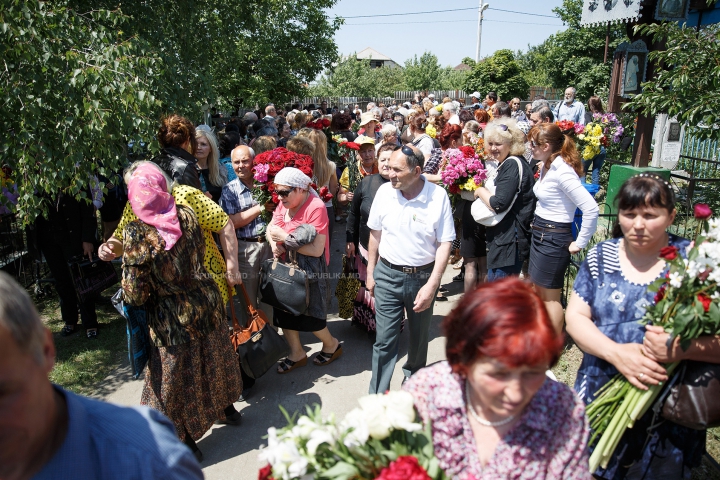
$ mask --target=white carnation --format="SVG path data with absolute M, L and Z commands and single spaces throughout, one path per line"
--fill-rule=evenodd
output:
M 676 272 L 672 272 L 669 276 L 669 282 L 671 286 L 675 288 L 679 288 L 682 286 L 682 282 L 683 278 L 682 274 Z

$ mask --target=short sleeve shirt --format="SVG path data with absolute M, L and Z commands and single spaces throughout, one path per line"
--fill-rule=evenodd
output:
M 198 189 L 185 185 L 175 185 L 172 194 L 177 204 L 188 206 L 194 211 L 203 233 L 206 249 L 204 265 L 209 273 L 217 283 L 225 304 L 229 299 L 229 293 L 227 283 L 225 262 L 211 233 L 218 232 L 223 229 L 229 220 L 228 216 L 219 205 L 214 202 Z M 123 239 L 123 230 L 127 224 L 138 219 L 132 209 L 129 201 L 126 206 L 119 224 L 114 233 L 115 238 Z
M 450 202 L 445 190 L 421 177 L 424 184 L 422 191 L 414 198 L 410 200 L 405 199 L 400 190 L 395 190 L 389 182 L 379 188 L 373 201 L 367 224 L 371 230 L 378 230 L 382 232 L 379 248 L 380 256 L 395 265 L 418 267 L 426 265 L 434 261 L 438 245 L 443 242 L 451 242 L 456 238 Z
M 309 224 L 315 227 L 317 234 L 325 235 L 325 246 L 324 251 L 326 262 L 329 266 L 330 261 L 329 240 L 330 242 L 329 229 L 329 219 L 326 207 L 320 198 L 313 193 L 310 193 L 308 198 L 302 206 L 298 210 L 290 221 L 286 222 L 285 217 L 287 210 L 282 203 L 279 203 L 273 213 L 273 223 L 281 228 L 287 233 L 292 233 L 296 228 L 302 224 Z
M 237 176 L 236 179 L 229 182 L 223 187 L 220 199 L 220 206 L 229 216 L 249 209 L 258 204 L 253 197 L 251 191 Z M 248 238 L 262 235 L 265 229 L 266 224 L 261 215 L 259 215 L 245 226 L 235 229 L 237 238 Z

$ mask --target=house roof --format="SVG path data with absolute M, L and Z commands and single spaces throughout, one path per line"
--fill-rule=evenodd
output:
M 462 63 L 453 68 L 453 70 L 460 71 L 472 70 L 471 69 L 471 67 L 466 64 Z
M 391 58 L 375 50 L 370 47 L 368 47 L 363 50 L 357 53 L 356 56 L 359 59 L 382 60 L 385 61 L 393 61 Z

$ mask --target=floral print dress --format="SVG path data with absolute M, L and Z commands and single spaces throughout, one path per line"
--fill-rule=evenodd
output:
M 433 443 L 440 466 L 452 480 L 490 480 L 507 479 L 526 480 L 589 479 L 587 443 L 588 437 L 588 427 L 583 405 L 570 388 L 548 378 L 526 408 L 519 421 L 499 443 L 489 463 L 483 466 L 477 454 L 476 443 L 468 417 L 465 401 L 465 380 L 453 372 L 448 362 L 443 361 L 421 369 L 406 382 L 402 389 L 413 394 L 416 409 L 425 424 L 431 422 Z

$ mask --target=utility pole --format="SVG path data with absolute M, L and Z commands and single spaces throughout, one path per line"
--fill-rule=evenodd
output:
M 489 3 L 484 3 L 484 0 L 480 0 L 478 14 L 478 22 L 477 41 L 476 54 L 475 59 L 476 63 L 479 62 L 480 49 L 481 45 L 482 24 L 483 16 L 483 12 L 489 7 Z

